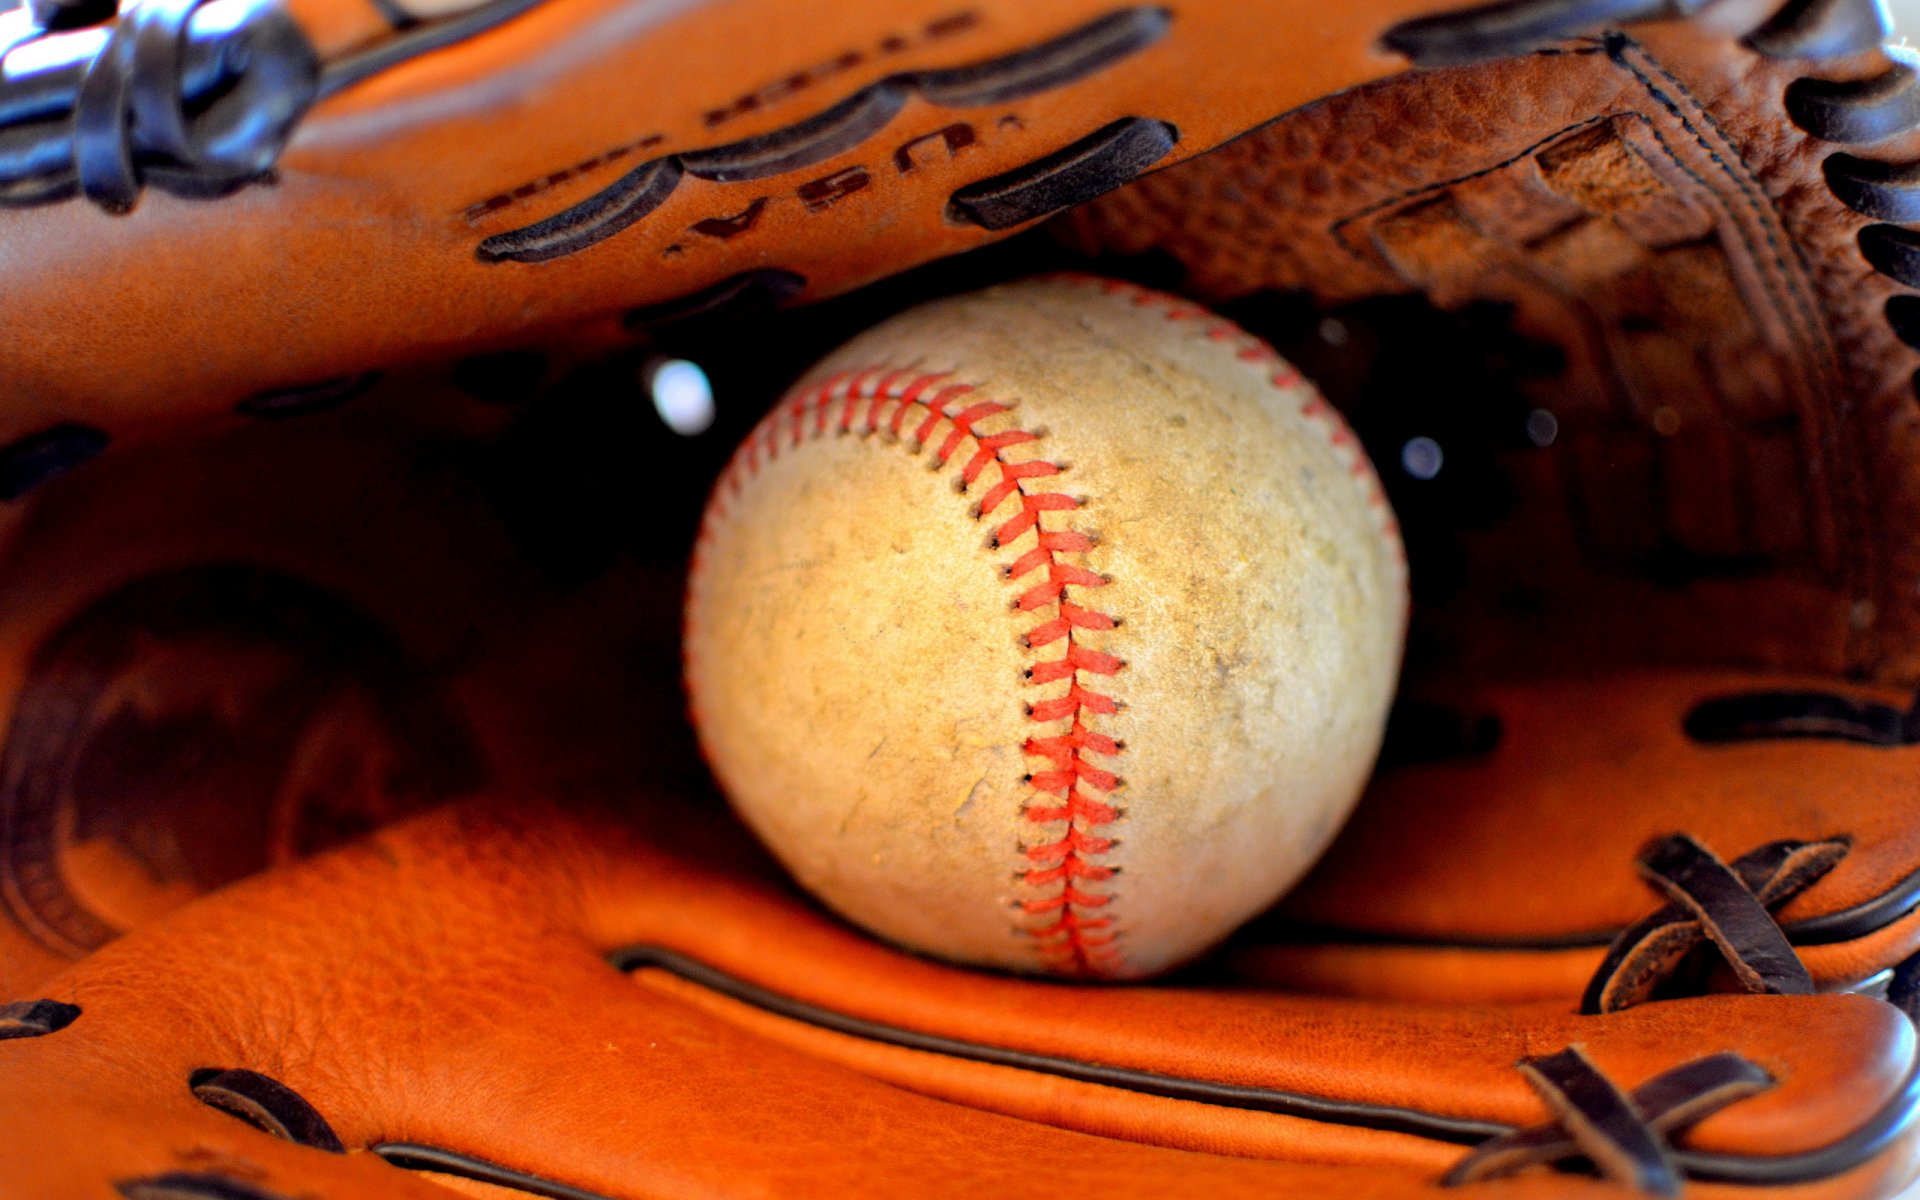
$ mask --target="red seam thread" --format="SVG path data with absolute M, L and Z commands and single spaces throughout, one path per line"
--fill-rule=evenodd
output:
M 1012 405 L 981 397 L 973 385 L 953 382 L 950 374 L 879 365 L 839 372 L 789 394 L 736 451 L 717 486 L 691 568 L 697 575 L 707 533 L 765 459 L 831 431 L 869 435 L 886 432 L 929 448 L 937 468 L 959 461 L 962 491 L 988 482 L 973 511 L 979 520 L 998 518 L 990 540 L 1002 548 L 1032 533 L 1034 545 L 1002 568 L 1007 581 L 1019 586 L 1013 609 L 1038 618 L 1023 639 L 1034 660 L 1025 675 L 1030 686 L 1068 681 L 1066 694 L 1025 705 L 1029 720 L 1057 728 L 1025 740 L 1024 753 L 1047 764 L 1027 777 L 1033 791 L 1022 817 L 1037 824 L 1066 823 L 1061 837 L 1022 850 L 1028 864 L 1017 873 L 1022 883 L 1045 893 L 1018 905 L 1029 922 L 1021 928 L 1052 971 L 1077 975 L 1112 975 L 1121 965 L 1111 917 L 1102 913 L 1114 896 L 1085 886 L 1112 878 L 1115 868 L 1099 862 L 1118 842 L 1099 831 L 1121 815 L 1108 800 L 1124 781 L 1098 761 L 1118 758 L 1123 744 L 1094 728 L 1094 717 L 1117 712 L 1120 703 L 1101 687 L 1125 666 L 1121 659 L 1080 642 L 1080 631 L 1110 631 L 1119 621 L 1085 602 L 1085 592 L 1106 585 L 1105 577 L 1065 557 L 1089 552 L 1094 539 L 1076 530 L 1044 528 L 1041 514 L 1074 512 L 1080 501 L 1044 485 L 1064 469 L 1043 457 L 1013 462 L 1006 451 L 1041 440 L 1041 433 L 1016 428 L 988 434 L 975 431 L 979 422 L 1011 410 Z M 950 427 L 936 445 L 934 438 L 942 423 Z

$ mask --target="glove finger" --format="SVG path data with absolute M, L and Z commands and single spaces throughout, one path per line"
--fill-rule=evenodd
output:
M 184 1093 L 210 1069 L 262 1074 L 301 1098 L 349 1148 L 415 1147 L 615 1196 L 686 1187 L 792 1187 L 799 1178 L 829 1179 L 835 1187 L 1013 1186 L 1038 1156 L 1127 1195 L 1203 1178 L 1225 1190 L 1310 1182 L 1335 1158 L 1381 1189 L 1432 1187 L 1443 1152 L 1552 1118 L 1512 1065 L 1537 1047 L 1582 1044 L 1595 1069 L 1628 1090 L 1717 1049 L 1758 1065 L 1769 1085 L 1671 1132 L 1684 1170 L 1757 1183 L 1820 1177 L 1841 1190 L 1897 1172 L 1912 1132 L 1913 1030 L 1890 1008 L 1854 997 L 1705 998 L 1583 1019 L 1559 1009 L 1427 1008 L 1194 988 L 1085 988 L 980 975 L 904 957 L 845 930 L 794 899 L 727 822 L 652 801 L 622 818 L 517 805 L 455 807 L 207 898 L 97 954 L 49 986 L 83 1013 L 59 1032 L 3 1044 L 0 1097 L 57 1087 L 78 1107 Z M 633 941 L 655 948 L 637 980 L 623 979 L 606 954 Z M 312 1126 L 271 1088 L 247 1093 L 289 1129 Z M 275 947 L 234 959 L 231 945 Z
M 201 1175 L 263 1186 L 298 1180 L 298 1195 L 416 1195 L 414 1176 L 377 1162 L 377 1157 L 529 1190 L 558 1185 L 612 1197 L 703 1192 L 976 1193 L 1030 1184 L 1035 1164 L 1117 1195 L 1149 1195 L 1201 1181 L 1224 1194 L 1262 1194 L 1290 1186 L 1387 1197 L 1427 1193 L 1433 1174 L 1384 1167 L 1360 1177 L 1334 1168 L 1214 1156 L 1096 1138 L 915 1095 L 767 1040 L 675 999 L 636 988 L 583 944 L 498 908 L 457 917 L 428 896 L 386 894 L 376 913 L 330 904 L 328 920 L 300 926 L 290 911 L 312 902 L 310 886 L 277 895 L 278 874 L 200 904 L 101 952 L 54 985 L 82 1010 L 68 1026 L 38 1038 L 10 1040 L 0 1055 L 0 1134 L 22 1151 L 30 1130 L 50 1130 L 17 1180 L 49 1184 L 44 1195 L 85 1194 L 96 1182 Z M 231 943 L 229 899 L 285 936 L 289 959 L 268 972 L 258 960 L 219 959 L 217 948 Z M 251 1112 L 258 1124 L 312 1130 L 318 1120 L 354 1152 L 344 1157 L 286 1143 L 230 1114 Z M 407 848 L 350 852 L 308 865 L 356 879 L 347 896 Z M 274 1081 L 241 1087 L 215 1110 L 190 1084 L 218 1068 Z M 418 914 L 406 938 L 393 939 L 394 901 Z M 125 1136 L 114 1118 L 132 1112 L 138 1136 Z M 352 946 L 315 953 L 344 935 Z
M 1074 4 L 1060 10 L 992 0 L 958 11 L 839 5 L 796 25 L 776 3 L 705 4 L 635 16 L 611 0 L 575 4 L 562 19 L 511 0 L 483 5 L 301 1 L 288 5 L 322 67 L 317 89 L 296 89 L 287 105 L 315 104 L 266 187 L 214 202 L 145 204 L 134 227 L 91 238 L 71 237 L 71 201 L 9 215 L 10 306 L 43 403 L 0 426 L 0 448 L 48 432 L 44 412 L 111 438 L 131 435 L 144 417 L 219 414 L 252 397 L 322 384 L 422 354 L 485 346 L 602 315 L 598 337 L 678 319 L 831 294 L 1001 235 L 1222 143 L 1280 115 L 1412 66 L 1514 54 L 1668 11 L 1664 6 L 1524 5 L 1512 22 L 1459 0 L 1390 0 L 1317 13 L 1313 20 L 1255 19 L 1235 3 L 1184 3 L 1174 19 L 1160 6 Z M 64 198 L 62 154 L 37 142 L 13 156 L 22 200 Z M 174 167 L 143 182 L 192 192 L 194 174 Z M 504 107 L 484 99 L 508 75 L 527 103 Z M 1567 90 L 1553 80 L 1524 89 L 1489 88 L 1487 94 L 1552 97 Z M 56 103 L 20 126 L 61 128 L 68 106 Z M 136 93 L 180 91 L 180 80 L 139 78 Z M 1730 36 L 1687 29 L 1719 53 L 1734 53 Z M 486 135 L 444 115 L 485 112 Z M 156 265 L 130 275 L 123 266 L 136 248 Z M 325 311 L 326 321 L 287 322 L 287 312 Z M 1435 36 L 1435 20 L 1451 14 L 1460 30 Z M 686 64 L 699 63 L 699 88 L 687 87 Z M 176 305 L 180 294 L 220 300 Z M 266 281 L 256 264 L 281 264 Z
M 1271 919 L 1243 932 L 1231 954 L 1249 978 L 1324 991 L 1440 999 L 1573 997 L 1581 993 L 1623 930 L 1645 946 L 1618 949 L 1602 975 L 1613 989 L 1646 964 L 1645 993 L 1683 966 L 1696 976 L 1707 933 L 1693 914 L 1643 884 L 1633 865 L 1646 845 L 1678 830 L 1757 873 L 1750 885 L 1821 991 L 1867 987 L 1920 950 L 1920 912 L 1914 906 L 1920 847 L 1908 797 L 1920 762 L 1905 736 L 1907 698 L 1891 689 L 1773 673 L 1643 669 L 1598 679 L 1439 688 L 1445 703 L 1408 702 L 1384 769 L 1329 855 Z M 1444 824 L 1421 819 L 1432 810 L 1449 814 Z M 1813 868 L 1795 869 L 1808 854 L 1820 858 Z

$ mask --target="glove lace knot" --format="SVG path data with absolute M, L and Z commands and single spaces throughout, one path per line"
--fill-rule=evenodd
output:
M 1608 1180 L 1646 1194 L 1669 1197 L 1679 1193 L 1683 1176 L 1668 1139 L 1721 1109 L 1772 1087 L 1775 1081 L 1765 1070 L 1738 1054 L 1724 1052 L 1684 1063 L 1626 1093 L 1600 1071 L 1577 1045 L 1554 1054 L 1523 1059 L 1517 1067 L 1554 1116 L 1549 1122 L 1498 1135 L 1477 1147 L 1450 1170 L 1441 1183 L 1450 1187 L 1508 1175 L 1527 1167 L 1583 1157 Z
M 1655 840 L 1644 849 L 1635 863 L 1643 878 L 1670 903 L 1623 931 L 1614 941 L 1583 996 L 1583 1013 L 1615 1012 L 1650 999 L 1676 975 L 1695 950 L 1710 942 L 1723 958 L 1744 991 L 1774 994 L 1810 994 L 1814 989 L 1811 978 L 1772 912 L 1824 876 L 1849 852 L 1850 844 L 1845 838 L 1767 843 L 1728 864 L 1687 834 L 1675 833 Z

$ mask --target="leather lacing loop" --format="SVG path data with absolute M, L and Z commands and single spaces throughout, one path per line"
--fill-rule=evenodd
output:
M 1884 72 L 1864 79 L 1837 81 L 1803 76 L 1788 86 L 1783 99 L 1793 123 L 1816 139 L 1842 146 L 1869 146 L 1920 128 L 1920 74 L 1911 51 L 1882 45 L 1891 34 L 1882 6 L 1869 0 L 1793 0 L 1769 26 L 1747 40 L 1753 48 L 1772 57 L 1841 58 L 1879 47 L 1892 62 Z M 1821 163 L 1828 191 L 1851 210 L 1881 222 L 1861 229 L 1856 237 L 1863 257 L 1875 271 L 1909 288 L 1920 288 L 1920 234 L 1907 226 L 1920 221 L 1920 163 L 1886 162 L 1837 150 Z M 1900 341 L 1920 349 L 1920 329 L 1908 316 L 1912 297 L 1891 298 L 1884 316 Z M 1767 35 L 1793 12 L 1812 30 L 1797 38 Z M 1920 392 L 1919 373 L 1913 383 Z
M 77 1005 L 50 999 L 38 999 L 0 1005 L 0 1041 L 43 1036 L 64 1029 L 80 1016 L 82 1010 Z
M 1877 144 L 1920 127 L 1920 86 L 1912 53 L 1884 45 L 1892 32 L 1881 0 L 1784 0 L 1764 23 L 1744 38 L 1745 46 L 1764 57 L 1813 63 L 1845 59 L 1879 49 L 1892 63 L 1878 76 L 1855 80 L 1830 80 L 1808 75 L 1792 81 L 1782 97 L 1790 120 L 1813 138 L 1838 146 Z M 1380 43 L 1421 67 L 1444 67 L 1533 52 L 1561 40 L 1649 20 L 1689 19 L 1703 8 L 1699 0 L 1498 0 L 1475 8 L 1408 20 L 1385 32 Z M 1830 192 L 1848 208 L 1880 222 L 1861 229 L 1857 237 L 1862 256 L 1874 270 L 1907 287 L 1920 289 L 1920 231 L 1907 226 L 1920 223 L 1920 164 L 1888 163 L 1839 152 L 1829 155 L 1822 168 Z M 1913 297 L 1895 297 L 1889 304 L 1886 318 L 1901 341 L 1920 349 L 1920 323 L 1897 302 Z
M 1551 1122 L 1502 1134 L 1482 1144 L 1451 1169 L 1441 1182 L 1450 1187 L 1511 1174 L 1527 1167 L 1584 1158 L 1608 1180 L 1651 1195 L 1671 1196 L 1679 1193 L 1683 1175 L 1672 1154 L 1669 1138 L 1733 1103 L 1767 1090 L 1776 1082 L 1766 1071 L 1740 1055 L 1720 1052 L 1665 1071 L 1628 1094 L 1597 1069 L 1577 1045 L 1554 1054 L 1523 1059 L 1517 1067 L 1554 1114 Z
M 345 1153 L 343 1144 L 323 1115 L 301 1095 L 270 1076 L 244 1068 L 210 1069 L 197 1070 L 188 1080 L 191 1093 L 205 1105 L 229 1114 L 266 1133 L 305 1146 L 334 1153 Z
M 76 0 L 15 11 L 0 19 L 0 59 L 28 42 L 57 40 L 62 44 L 36 54 L 46 65 L 0 77 L 0 203 L 32 204 L 78 193 L 110 212 L 126 212 L 147 184 L 187 197 L 224 194 L 270 171 L 296 121 L 313 101 L 319 85 L 319 61 L 304 34 L 275 0 L 141 0 L 104 27 L 73 27 L 81 18 L 99 16 L 99 5 Z M 58 24 L 35 24 L 36 15 Z
M 1712 943 L 1744 989 L 1758 993 L 1811 994 L 1812 980 L 1771 912 L 1828 873 L 1851 849 L 1847 840 L 1779 841 L 1761 847 L 1727 864 L 1691 837 L 1679 832 L 1653 841 L 1635 863 L 1645 879 L 1671 903 L 1618 935 L 1589 984 L 1581 1006 L 1586 1014 L 1616 1011 L 1650 999 L 1703 944 Z

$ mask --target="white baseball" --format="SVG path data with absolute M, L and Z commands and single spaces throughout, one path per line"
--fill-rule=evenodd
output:
M 1398 670 L 1407 610 L 1404 558 L 1391 510 L 1356 439 L 1320 396 L 1262 342 L 1189 302 L 1109 281 L 1070 276 L 1012 284 L 915 308 L 852 340 L 789 392 L 741 446 L 711 497 L 695 556 L 687 614 L 687 676 L 696 724 L 715 772 L 738 811 L 804 886 L 848 919 L 905 946 L 966 963 L 1081 976 L 1140 977 L 1189 960 L 1275 900 L 1320 854 L 1357 799 L 1375 756 Z

